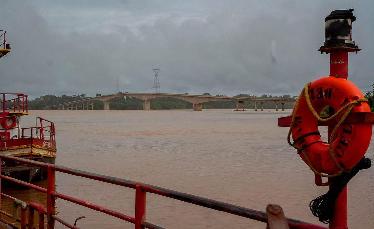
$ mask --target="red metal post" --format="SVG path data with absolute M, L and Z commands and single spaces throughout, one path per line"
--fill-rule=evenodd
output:
M 33 134 L 34 128 L 32 127 L 29 129 L 31 134 L 29 135 L 31 135 L 29 140 L 29 144 L 32 150 L 33 145 L 34 137 L 33 139 Z
M 28 95 L 25 95 L 26 103 L 26 112 L 28 112 Z
M 25 112 L 25 97 L 23 94 L 22 99 L 22 112 Z
M 34 209 L 33 207 L 29 207 L 28 218 L 28 227 L 29 229 L 33 229 L 34 227 Z
M 339 78 L 343 78 L 347 79 L 348 77 L 348 52 L 344 50 L 338 50 L 330 53 L 330 76 L 333 76 Z
M 347 222 L 347 196 L 348 190 L 347 185 L 340 193 L 335 203 L 334 215 L 332 220 L 329 226 L 330 229 L 348 229 Z
M 44 140 L 44 131 L 43 120 L 41 119 L 39 119 L 40 125 L 40 139 L 43 140 Z
M 0 158 L 0 175 L 2 174 L 2 158 Z M 1 194 L 2 192 L 2 184 L 1 186 L 2 180 L 0 176 L 0 193 Z M 0 209 L 2 206 L 2 200 L 1 202 L 2 198 L 2 195 L 1 195 L 0 196 Z
M 47 177 L 48 181 L 47 188 L 47 215 L 48 229 L 53 229 L 54 227 L 54 219 L 51 215 L 55 215 L 55 195 L 54 197 L 55 191 L 55 170 L 53 166 L 49 165 L 48 164 L 47 171 Z
M 146 193 L 143 189 L 141 185 L 137 184 L 136 186 L 136 190 L 135 209 L 135 229 L 141 229 L 146 228 L 142 225 L 145 220 L 146 206 Z
M 45 228 L 44 213 L 39 211 L 38 212 L 38 225 L 39 229 L 43 229 Z
M 334 210 L 334 215 L 330 223 L 329 228 L 332 229 L 348 229 L 347 209 L 347 196 L 348 190 L 347 185 L 339 194 L 336 200 Z M 335 50 L 330 52 L 330 76 L 334 77 L 348 79 L 348 52 L 345 50 Z M 328 135 L 331 136 L 332 128 L 328 127 Z
M 27 208 L 26 206 L 22 206 L 21 204 L 21 221 L 20 219 L 21 223 L 20 221 L 21 227 L 21 229 L 26 229 L 27 223 Z

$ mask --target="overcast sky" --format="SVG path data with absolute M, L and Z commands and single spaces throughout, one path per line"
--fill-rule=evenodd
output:
M 111 93 L 117 90 L 132 92 L 153 91 L 153 68 L 160 68 L 160 77 L 161 92 L 192 93 L 204 93 L 233 95 L 241 93 L 260 94 L 264 93 L 283 94 L 297 94 L 305 83 L 319 76 L 328 74 L 328 55 L 321 55 L 317 50 L 324 41 L 324 19 L 333 9 L 353 8 L 358 20 L 354 23 L 353 38 L 363 50 L 357 55 L 351 54 L 350 77 L 361 89 L 368 90 L 374 81 L 374 4 L 373 0 L 357 1 L 337 0 L 333 1 L 321 0 L 306 1 L 298 0 L 128 0 L 35 0 L 31 1 L 15 0 L 1 0 L 0 17 L 0 28 L 7 30 L 12 52 L 0 61 L 0 91 L 23 91 L 34 97 L 46 94 L 70 94 L 85 93 L 89 95 Z

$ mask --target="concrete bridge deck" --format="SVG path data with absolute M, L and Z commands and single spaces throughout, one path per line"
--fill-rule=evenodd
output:
M 110 101 L 117 98 L 135 98 L 139 100 L 143 101 L 143 110 L 150 110 L 151 108 L 150 103 L 152 99 L 161 98 L 174 98 L 191 103 L 194 111 L 201 111 L 203 108 L 203 104 L 208 102 L 215 101 L 234 101 L 236 104 L 236 110 L 245 110 L 244 103 L 246 101 L 250 101 L 254 103 L 255 111 L 259 107 L 262 111 L 264 102 L 274 102 L 277 111 L 280 104 L 282 110 L 284 110 L 285 103 L 294 103 L 296 99 L 292 98 L 288 98 L 270 97 L 269 98 L 250 96 L 235 97 L 223 96 L 216 96 L 201 94 L 203 95 L 195 94 L 189 94 L 185 93 L 183 94 L 161 93 L 124 93 L 120 92 L 115 94 L 92 97 L 87 97 L 79 99 L 75 101 L 65 103 L 60 105 L 60 109 L 93 109 L 93 101 L 99 101 L 103 102 L 104 106 L 104 110 L 110 110 Z

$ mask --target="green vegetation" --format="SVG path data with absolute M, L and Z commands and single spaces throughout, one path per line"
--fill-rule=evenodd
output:
M 89 99 L 84 93 L 79 95 L 71 95 L 73 96 L 65 95 L 60 96 L 50 95 L 45 95 L 35 99 L 29 101 L 29 110 L 55 110 L 61 108 L 63 104 L 68 104 L 66 103 Z M 151 100 L 151 109 L 155 110 L 178 109 L 192 109 L 192 104 L 175 98 L 158 98 Z M 114 99 L 110 101 L 110 108 L 113 110 L 143 110 L 143 101 L 133 98 L 126 98 L 120 98 Z M 234 101 L 213 101 L 202 104 L 204 109 L 234 109 L 236 105 Z M 93 101 L 93 110 L 102 110 L 104 106 L 102 102 L 98 101 Z M 266 109 L 275 108 L 275 102 L 264 102 L 263 107 Z M 290 98 L 291 96 L 287 95 L 281 96 L 263 95 L 259 97 L 266 98 Z M 244 104 L 246 108 L 250 109 L 254 108 L 254 102 L 245 101 Z M 245 97 L 250 96 L 247 94 L 240 94 L 235 97 Z M 285 108 L 292 108 L 292 104 L 287 102 Z M 79 105 L 77 109 L 81 109 L 81 105 Z M 204 95 L 211 95 L 208 93 L 204 93 Z M 224 96 L 222 95 L 216 95 L 219 96 Z M 72 107 L 75 108 L 75 105 Z
M 366 97 L 369 101 L 370 107 L 371 105 L 371 110 L 374 111 L 374 82 L 372 85 L 372 91 L 370 91 L 366 93 Z
M 234 109 L 236 105 L 234 101 L 212 101 L 210 102 L 204 103 L 203 106 L 204 109 Z
M 177 109 L 192 109 L 192 104 L 188 103 L 189 102 L 184 101 L 174 98 L 159 98 L 151 100 L 151 108 L 152 110 Z
M 59 108 L 57 107 L 61 104 L 85 98 L 85 94 L 80 94 L 82 95 L 77 95 L 71 96 L 63 95 L 59 97 L 54 95 L 48 95 L 42 96 L 33 100 L 29 101 L 29 109 L 38 110 L 54 110 Z
M 113 110 L 142 110 L 143 108 L 143 104 L 140 100 L 132 98 L 117 98 L 110 101 L 110 108 Z M 101 109 L 103 109 L 103 104 L 100 102 L 96 102 L 98 103 L 97 105 L 99 106 L 94 106 L 94 108 Z

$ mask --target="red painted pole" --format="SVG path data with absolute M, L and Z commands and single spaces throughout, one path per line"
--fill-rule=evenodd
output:
M 34 208 L 30 207 L 29 206 L 28 219 L 28 225 L 29 229 L 33 229 L 34 227 Z
M 347 196 L 348 190 L 347 185 L 340 193 L 335 203 L 334 215 L 331 222 L 329 226 L 330 229 L 348 229 L 347 220 L 348 222 L 347 215 Z
M 343 50 L 338 50 L 330 53 L 330 76 L 333 76 L 339 78 L 343 78 L 347 79 L 348 77 L 348 52 Z
M 347 216 L 347 196 L 348 190 L 347 185 L 339 194 L 336 200 L 334 208 L 334 214 L 329 226 L 330 229 L 348 229 L 347 222 L 348 221 Z M 330 53 L 330 76 L 334 77 L 348 79 L 348 52 L 344 50 L 335 50 Z M 330 136 L 332 130 L 329 126 L 328 132 Z
M 140 184 L 136 184 L 136 191 L 135 210 L 135 229 L 141 229 L 146 228 L 141 224 L 143 224 L 145 220 L 146 206 L 146 193 Z
M 26 229 L 27 223 L 27 210 L 26 206 L 21 206 L 21 220 L 20 225 L 21 223 L 21 229 Z
M 43 213 L 39 211 L 38 214 L 38 225 L 39 229 L 44 229 L 45 227 L 44 213 Z
M 2 158 L 0 158 L 0 175 L 2 174 Z M 1 194 L 2 193 L 2 184 L 1 186 L 2 180 L 0 176 L 0 193 Z M 2 208 L 2 195 L 1 195 L 0 196 L 0 208 Z
M 47 171 L 48 182 L 47 187 L 47 220 L 48 224 L 47 228 L 50 229 L 54 229 L 54 218 L 51 216 L 55 215 L 55 195 L 54 197 L 55 191 L 55 170 L 53 166 L 49 165 L 48 164 Z
M 28 112 L 28 97 L 29 96 L 25 95 L 26 105 L 26 112 Z

